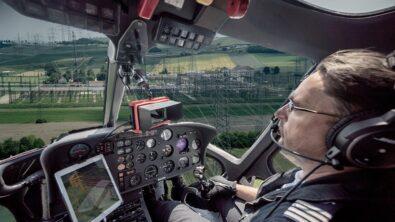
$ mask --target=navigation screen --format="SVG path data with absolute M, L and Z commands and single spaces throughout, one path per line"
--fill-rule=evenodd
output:
M 94 221 L 99 221 L 118 207 L 122 203 L 122 199 L 110 173 L 102 155 L 87 160 L 83 163 L 71 166 L 60 171 L 55 174 L 56 179 L 73 221 L 83 222 Z

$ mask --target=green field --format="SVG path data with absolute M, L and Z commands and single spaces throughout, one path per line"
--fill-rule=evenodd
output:
M 232 60 L 228 54 L 218 53 L 211 54 L 200 54 L 194 55 L 165 58 L 160 59 L 156 65 L 147 66 L 147 72 L 155 73 L 159 73 L 166 68 L 169 73 L 177 73 L 196 72 L 200 72 L 208 70 L 213 70 L 225 67 L 231 69 L 235 67 L 236 65 Z
M 74 50 L 73 46 L 38 46 L 40 47 L 28 46 L 30 47 L 18 48 L 13 47 L 3 48 L 0 49 L 0 67 L 2 67 L 0 71 L 5 69 L 24 70 L 28 69 L 32 67 L 39 67 L 51 62 L 58 64 L 59 66 L 70 65 L 74 64 Z M 107 54 L 107 45 L 101 45 L 93 46 L 87 45 L 85 46 L 80 46 L 76 47 L 76 56 L 79 60 L 79 64 L 83 60 L 91 59 L 96 60 L 102 64 L 105 62 L 105 58 Z
M 33 123 L 38 119 L 45 119 L 49 122 L 62 122 L 85 121 L 100 122 L 103 118 L 103 109 L 101 106 L 93 107 L 69 107 L 63 104 L 55 108 L 50 106 L 46 106 L 31 108 L 17 108 L 22 106 L 15 105 L 14 108 L 0 108 L 0 123 Z M 240 116 L 263 115 L 272 114 L 274 109 L 280 105 L 279 103 L 275 104 L 256 104 L 247 103 L 243 104 L 233 104 L 228 107 L 230 116 Z M 183 105 L 184 119 L 191 119 L 209 117 L 214 117 L 215 115 L 212 105 L 204 104 L 198 105 Z M 120 121 L 125 121 L 129 119 L 130 109 L 128 106 L 122 106 L 120 111 L 119 118 Z

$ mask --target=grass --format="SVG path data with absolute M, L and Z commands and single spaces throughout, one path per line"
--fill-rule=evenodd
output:
M 232 53 L 231 58 L 234 62 L 235 63 L 240 65 L 249 66 L 253 68 L 257 68 L 262 67 L 265 65 L 252 54 L 233 54 Z
M 295 64 L 295 60 L 301 57 L 296 56 L 293 56 L 289 55 L 279 54 L 273 53 L 275 54 L 263 53 L 257 53 L 253 54 L 250 54 L 258 61 L 262 64 L 261 67 L 264 66 L 280 66 L 278 67 L 285 66 L 294 66 Z
M 100 122 L 103 118 L 103 107 L 88 107 L 84 108 L 78 107 L 80 108 L 42 108 L 14 109 L 0 109 L 0 123 L 34 123 L 38 118 L 45 119 L 49 122 L 62 122 L 85 121 Z
M 92 95 L 88 96 L 74 92 L 69 96 L 66 92 L 62 96 L 56 95 L 51 96 L 49 93 L 41 96 L 39 101 L 35 98 L 33 103 L 30 103 L 30 98 L 25 96 L 16 100 L 15 104 L 6 104 L 0 105 L 0 123 L 34 123 L 36 119 L 43 118 L 50 122 L 88 121 L 98 122 L 102 120 L 103 116 L 103 107 L 104 99 L 100 96 L 96 96 L 96 102 L 92 99 Z M 265 115 L 272 114 L 275 109 L 282 103 L 280 102 L 271 102 L 269 103 L 240 103 L 228 104 L 226 108 L 230 117 L 234 116 L 237 117 L 242 116 Z M 184 103 L 183 108 L 184 120 L 199 118 L 210 118 L 215 117 L 215 111 L 212 104 L 195 104 L 189 105 Z M 130 109 L 127 104 L 134 97 L 129 95 L 128 99 L 125 98 L 120 110 L 119 117 L 119 121 L 125 121 L 129 119 Z M 59 103 L 59 98 L 61 102 Z

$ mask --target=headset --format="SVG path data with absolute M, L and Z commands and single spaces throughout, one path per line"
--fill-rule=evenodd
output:
M 337 159 L 343 166 L 354 166 L 362 168 L 391 168 L 395 167 L 395 109 L 384 112 L 376 111 L 365 111 L 347 116 L 338 121 L 328 132 L 326 139 L 326 145 L 328 149 L 326 156 L 329 159 Z

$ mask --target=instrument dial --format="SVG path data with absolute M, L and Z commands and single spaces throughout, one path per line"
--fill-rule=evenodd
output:
M 126 168 L 129 169 L 130 169 L 134 166 L 133 162 L 127 162 L 126 164 Z
M 76 144 L 70 149 L 69 153 L 70 157 L 74 159 L 78 159 L 83 157 L 89 154 L 90 150 L 90 147 L 88 145 L 84 144 Z
M 156 143 L 155 139 L 151 138 L 147 140 L 146 145 L 148 148 L 153 148 L 156 144 Z
M 125 148 L 125 153 L 131 153 L 133 150 L 131 146 Z
M 165 145 L 165 146 L 162 150 L 162 152 L 163 156 L 168 157 L 173 153 L 173 147 L 170 145 Z
M 167 141 L 171 139 L 172 137 L 172 131 L 170 129 L 166 129 L 162 131 L 161 135 L 160 135 L 163 140 Z
M 162 167 L 164 172 L 167 173 L 173 172 L 171 171 L 173 170 L 175 165 L 173 161 L 171 160 L 166 161 L 165 163 L 163 163 Z
M 118 171 L 120 171 L 124 170 L 126 166 L 124 166 L 126 165 L 122 163 L 117 166 Z
M 140 184 L 141 180 L 141 177 L 138 175 L 135 175 L 131 176 L 130 180 L 130 184 L 133 188 L 133 186 L 138 186 L 136 185 Z
M 144 174 L 147 180 L 148 179 L 155 177 L 158 173 L 158 169 L 155 165 L 151 165 L 145 168 L 147 169 L 144 170 Z
M 126 146 L 130 146 L 132 143 L 133 142 L 129 139 L 127 139 L 126 141 L 125 139 L 124 145 Z
M 121 156 L 119 156 L 117 160 L 118 163 L 123 163 L 125 161 L 125 157 Z
M 143 140 L 140 140 L 136 141 L 136 149 L 139 151 L 143 150 L 145 146 L 145 144 Z
M 142 153 L 138 154 L 136 158 L 138 163 L 144 163 L 146 159 L 146 155 Z
M 182 137 L 183 138 L 180 138 L 177 140 L 176 147 L 179 152 L 182 152 L 187 150 L 188 146 L 188 141 L 187 139 Z
M 121 141 L 117 141 L 116 146 L 119 147 L 123 147 L 124 145 L 124 141 L 120 140 Z
M 185 168 L 188 167 L 189 163 L 189 161 L 187 157 L 181 157 L 179 160 L 179 165 L 181 168 Z
M 120 155 L 124 154 L 125 152 L 126 151 L 122 148 L 118 148 L 117 150 L 117 154 Z
M 198 155 L 194 155 L 193 157 L 192 155 L 192 163 L 195 164 L 199 162 L 200 161 L 200 157 Z
M 148 155 L 149 160 L 154 161 L 157 157 L 158 153 L 157 155 L 157 152 L 153 151 L 151 151 Z
M 128 155 L 127 155 L 125 159 L 126 159 L 127 162 L 131 162 L 133 160 L 133 156 L 134 155 L 130 154 Z

